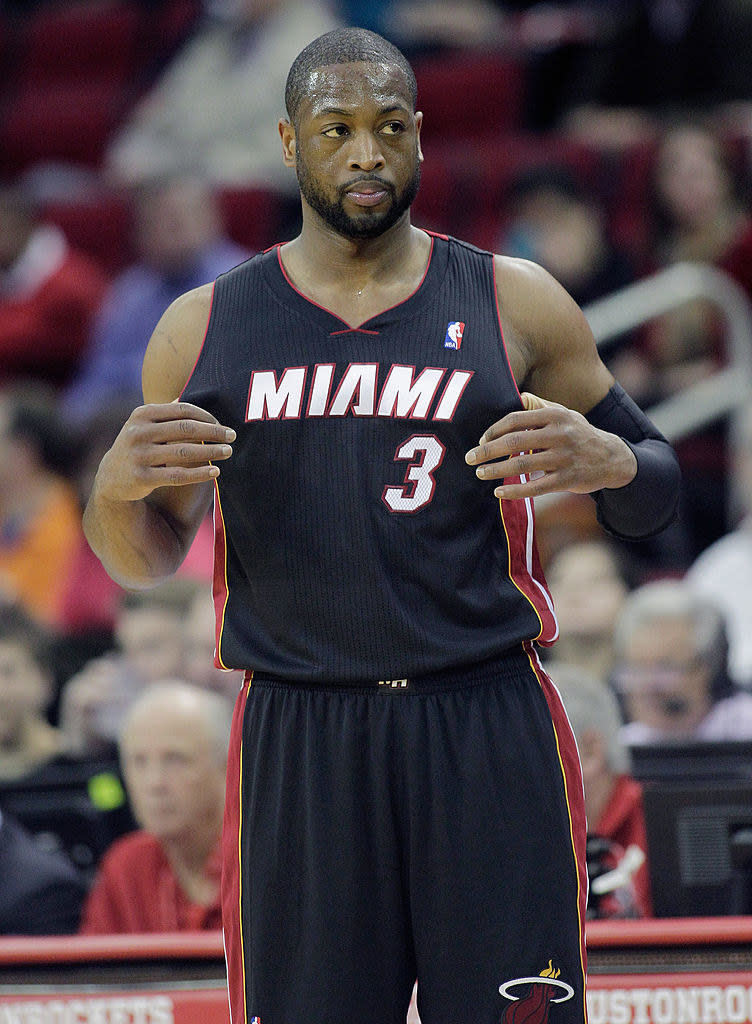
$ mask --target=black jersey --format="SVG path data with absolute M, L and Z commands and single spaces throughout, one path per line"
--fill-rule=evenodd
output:
M 480 481 L 463 457 L 490 424 L 522 405 L 503 345 L 491 254 L 446 236 L 432 235 L 432 251 L 424 278 L 412 296 L 354 328 L 298 292 L 286 276 L 277 246 L 217 278 L 204 344 L 182 398 L 203 407 L 237 432 L 232 458 L 222 464 L 215 492 L 215 600 L 217 612 L 217 664 L 293 681 L 351 684 L 366 680 L 396 680 L 486 660 L 526 640 L 555 640 L 556 622 L 535 549 L 532 501 L 497 501 L 491 482 Z

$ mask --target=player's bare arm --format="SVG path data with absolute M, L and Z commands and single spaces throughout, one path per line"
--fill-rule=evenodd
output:
M 633 452 L 620 437 L 591 425 L 584 415 L 605 396 L 615 381 L 598 356 L 593 336 L 582 312 L 563 288 L 542 268 L 525 260 L 496 257 L 497 290 L 506 344 L 515 377 L 522 393 L 525 411 L 511 413 L 490 426 L 466 458 L 482 480 L 498 480 L 526 475 L 523 483 L 501 485 L 494 493 L 505 498 L 531 497 L 557 491 L 591 492 L 604 488 L 621 488 L 634 478 L 637 466 Z
M 203 340 L 211 305 L 211 286 L 205 286 L 183 295 L 168 308 L 154 331 L 145 356 L 142 376 L 145 404 L 135 409 L 100 464 L 83 519 L 87 539 L 111 576 L 123 586 L 135 589 L 150 587 L 170 576 L 180 565 L 210 504 L 213 480 L 220 474 L 216 463 L 231 457 L 234 432 L 220 425 L 211 414 L 193 404 L 177 401 L 191 372 Z

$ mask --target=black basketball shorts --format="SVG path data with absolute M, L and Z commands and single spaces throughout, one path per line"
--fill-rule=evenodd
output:
M 247 681 L 238 700 L 231 744 L 224 839 L 223 905 L 232 1024 L 404 1024 L 415 978 L 422 1024 L 584 1023 L 585 817 L 578 755 L 561 701 L 531 648 L 476 667 L 418 679 L 376 681 L 369 687 L 302 686 L 255 678 Z

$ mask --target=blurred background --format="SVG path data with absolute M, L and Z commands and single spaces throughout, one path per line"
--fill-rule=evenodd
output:
M 545 265 L 584 307 L 607 366 L 676 445 L 684 475 L 678 523 L 658 537 L 628 546 L 602 534 L 589 496 L 556 496 L 536 503 L 540 551 L 559 614 L 562 637 L 546 663 L 572 714 L 585 770 L 591 872 L 591 918 L 751 914 L 752 902 L 752 3 L 747 0 L 595 0 L 565 3 L 437 0 L 0 0 L 0 812 L 0 876 L 13 880 L 0 895 L 0 934 L 216 928 L 218 812 L 209 810 L 199 843 L 184 787 L 215 785 L 219 726 L 207 737 L 191 707 L 205 697 L 230 707 L 241 678 L 213 670 L 212 527 L 208 520 L 178 578 L 148 595 L 127 595 L 107 578 L 81 534 L 80 517 L 98 461 L 140 397 L 140 361 L 157 318 L 176 296 L 298 231 L 300 215 L 294 173 L 283 166 L 277 129 L 288 66 L 307 41 L 340 23 L 378 30 L 404 50 L 416 70 L 425 159 L 413 223 Z M 156 770 L 149 784 L 122 769 L 122 741 L 129 718 L 154 685 L 176 687 L 196 749 L 213 752 L 188 770 L 186 752 L 166 749 L 164 730 L 142 737 Z M 113 904 L 138 874 L 159 896 L 160 913 L 121 913 Z M 131 910 L 149 898 L 133 890 Z

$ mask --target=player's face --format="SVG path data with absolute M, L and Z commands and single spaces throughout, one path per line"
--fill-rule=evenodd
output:
M 296 171 L 303 200 L 331 229 L 350 239 L 374 238 L 384 233 L 405 215 L 417 194 L 422 156 L 419 141 L 422 114 L 413 112 L 407 84 L 399 69 L 386 65 L 356 62 L 319 69 L 311 74 L 308 96 L 302 103 L 293 145 Z

